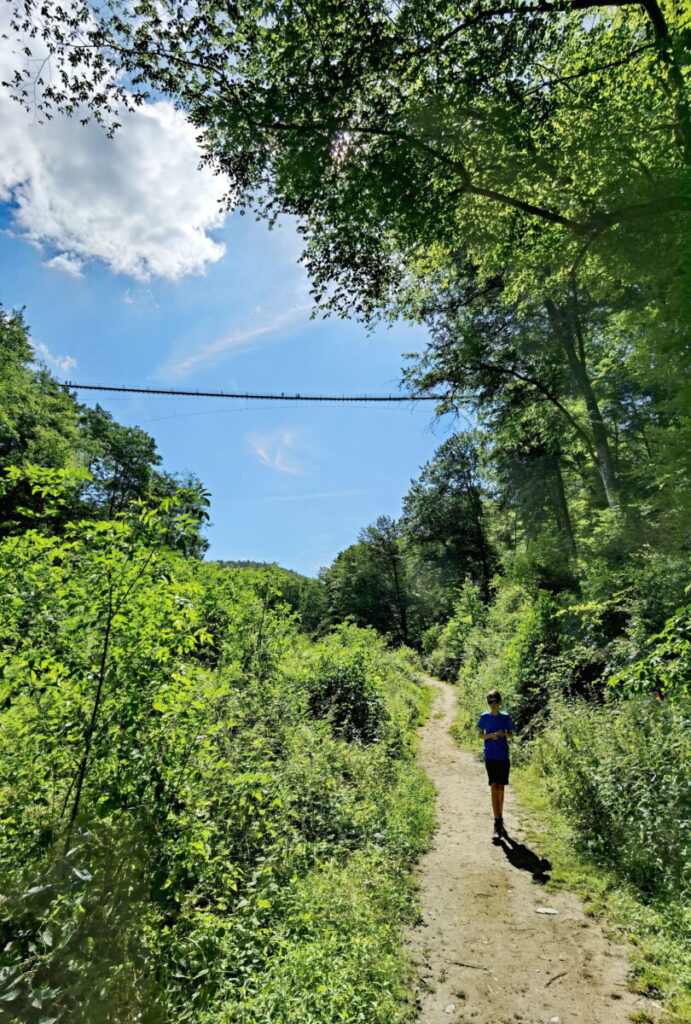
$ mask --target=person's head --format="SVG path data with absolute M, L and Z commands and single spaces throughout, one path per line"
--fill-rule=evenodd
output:
M 495 689 L 493 689 L 487 692 L 486 697 L 487 702 L 491 710 L 497 710 L 501 705 L 502 700 L 500 692 Z

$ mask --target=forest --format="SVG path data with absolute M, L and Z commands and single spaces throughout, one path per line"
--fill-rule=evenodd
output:
M 411 869 L 430 839 L 435 794 L 415 763 L 416 728 L 430 709 L 424 671 L 458 687 L 456 738 L 468 743 L 488 688 L 499 688 L 517 725 L 516 763 L 568 828 L 574 848 L 626 901 L 641 988 L 665 1001 L 670 1024 L 691 1020 L 690 893 L 691 531 L 690 306 L 691 109 L 689 98 L 691 8 L 674 0 L 533 2 L 330 0 L 71 5 L 46 0 L 37 21 L 32 0 L 13 0 L 13 29 L 49 51 L 55 72 L 49 82 L 21 65 L 8 88 L 42 114 L 78 112 L 117 132 L 117 105 L 172 96 L 198 131 L 206 162 L 230 180 L 229 204 L 272 223 L 289 215 L 299 226 L 316 315 L 356 318 L 367 326 L 403 320 L 426 326 L 428 342 L 401 370 L 409 397 L 436 396 L 438 414 L 455 413 L 455 427 L 426 465 L 415 468 L 398 517 L 380 515 L 313 580 L 274 566 L 204 561 L 210 498 L 197 478 L 164 471 L 152 437 L 78 401 L 35 361 L 26 320 L 18 309 L 0 312 L 0 823 L 0 1020 L 37 1024 L 382 1022 L 415 1019 L 400 927 L 416 915 Z

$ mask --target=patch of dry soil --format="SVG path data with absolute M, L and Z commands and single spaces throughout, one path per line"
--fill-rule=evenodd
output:
M 422 922 L 409 932 L 408 943 L 419 974 L 419 1024 L 550 1024 L 628 1024 L 631 1014 L 644 1011 L 655 1018 L 659 1010 L 651 1001 L 627 991 L 628 966 L 625 950 L 608 940 L 597 923 L 587 917 L 578 898 L 569 892 L 547 890 L 533 876 L 546 873 L 538 851 L 528 850 L 511 786 L 506 790 L 505 822 L 510 840 L 493 845 L 491 808 L 484 765 L 471 754 L 461 751 L 449 733 L 456 709 L 456 691 L 449 684 L 428 680 L 438 691 L 432 713 L 421 734 L 419 761 L 437 789 L 437 824 L 431 847 L 419 865 L 419 881 Z M 556 914 L 539 914 L 538 908 L 557 910 Z

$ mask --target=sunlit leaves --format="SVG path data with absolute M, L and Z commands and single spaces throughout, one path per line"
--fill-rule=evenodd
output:
M 107 117 L 110 101 L 117 98 L 117 78 L 107 79 L 109 66 L 124 69 L 133 83 L 174 96 L 199 128 L 208 161 L 229 175 L 231 202 L 253 206 L 269 217 L 292 212 L 307 236 L 306 263 L 324 307 L 372 318 L 397 298 L 399 283 L 419 251 L 438 243 L 449 258 L 462 247 L 487 277 L 510 270 L 507 283 L 515 300 L 541 282 L 562 289 L 576 261 L 590 290 L 605 277 L 609 288 L 644 268 L 637 251 L 652 231 L 674 231 L 673 219 L 688 209 L 680 178 L 689 145 L 687 73 L 677 58 L 686 27 L 677 4 L 584 9 L 524 3 L 499 13 L 491 0 L 450 6 L 410 0 L 394 7 L 380 0 L 340 3 L 249 2 L 230 6 L 206 0 L 192 7 L 141 3 L 131 10 L 118 4 L 93 15 L 78 4 L 59 20 L 56 7 L 45 5 L 41 27 L 59 67 L 75 67 L 48 101 L 71 108 L 75 98 L 90 100 L 98 116 Z M 16 24 L 25 23 L 29 5 L 17 0 Z
M 59 1021 L 165 1024 L 195 1019 L 206 1005 L 248 998 L 277 956 L 285 956 L 309 926 L 309 913 L 296 894 L 297 883 L 325 857 L 331 862 L 368 844 L 375 834 L 399 866 L 411 853 L 393 826 L 385 839 L 389 795 L 421 704 L 419 691 L 388 657 L 382 640 L 351 627 L 315 648 L 303 634 L 280 589 L 284 574 L 272 567 L 237 569 L 199 563 L 168 545 L 199 526 L 184 492 L 153 505 L 135 501 L 117 519 L 70 522 L 58 536 L 31 530 L 5 539 L 0 550 L 0 817 L 4 834 L 0 854 L 4 899 L 0 905 L 0 1018 L 34 1024 L 37 1009 Z M 30 466 L 24 473 L 40 502 L 61 504 L 69 495 L 69 473 Z

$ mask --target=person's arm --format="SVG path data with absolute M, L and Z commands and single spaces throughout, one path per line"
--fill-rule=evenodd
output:
M 486 739 L 497 739 L 503 737 L 510 739 L 513 735 L 513 730 L 504 728 L 491 733 L 484 733 L 481 729 L 477 729 L 480 736 Z

